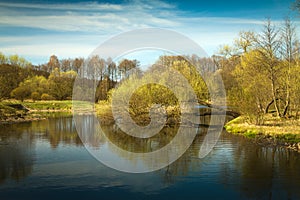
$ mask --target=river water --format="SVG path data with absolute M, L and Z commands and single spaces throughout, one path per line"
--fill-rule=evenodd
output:
M 78 136 L 72 117 L 57 117 L 46 120 L 9 125 L 0 125 L 0 199 L 103 199 L 300 199 L 300 154 L 289 150 L 283 149 L 259 146 L 240 136 L 234 136 L 226 132 L 222 133 L 216 146 L 207 156 L 201 159 L 198 157 L 201 144 L 205 135 L 204 131 L 199 131 L 193 143 L 183 156 L 169 166 L 154 172 L 135 174 L 120 172 L 103 165 L 88 152 Z M 127 150 L 139 152 L 148 151 L 150 147 L 147 142 L 138 142 L 131 138 L 115 132 L 112 126 L 105 126 L 108 137 L 116 144 Z M 171 127 L 164 130 L 166 137 L 172 137 L 172 133 L 176 131 L 176 127 Z M 95 140 L 93 146 L 103 147 L 107 146 L 105 141 Z M 154 138 L 155 141 L 163 141 L 154 143 L 159 148 L 167 143 L 161 138 Z M 120 159 L 131 160 L 124 155 L 120 155 Z

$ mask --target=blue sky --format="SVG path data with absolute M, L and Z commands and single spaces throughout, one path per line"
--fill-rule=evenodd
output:
M 139 28 L 155 27 L 171 29 L 187 36 L 199 44 L 210 55 L 216 52 L 219 46 L 223 44 L 231 43 L 241 30 L 251 30 L 259 32 L 266 17 L 270 17 L 275 23 L 281 23 L 282 19 L 290 13 L 290 5 L 294 0 L 255 0 L 239 1 L 227 0 L 195 1 L 191 0 L 179 1 L 168 1 L 158 0 L 148 1 L 144 0 L 86 1 L 75 0 L 69 1 L 47 1 L 35 0 L 33 1 L 0 1 L 0 51 L 6 55 L 13 54 L 19 54 L 35 64 L 45 63 L 52 54 L 57 55 L 60 59 L 65 58 L 73 58 L 78 56 L 86 57 L 100 44 L 114 35 L 127 31 Z M 300 18 L 295 18 L 297 26 Z

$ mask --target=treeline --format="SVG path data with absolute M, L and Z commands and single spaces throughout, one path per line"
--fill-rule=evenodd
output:
M 199 58 L 195 55 L 188 57 L 189 63 L 183 56 L 161 56 L 152 67 L 143 72 L 139 67 L 139 61 L 124 59 L 117 63 L 113 62 L 111 58 L 104 59 L 99 56 L 93 56 L 87 59 L 81 58 L 59 60 L 57 56 L 52 55 L 47 63 L 36 66 L 17 55 L 9 56 L 0 53 L 1 60 L 0 65 L 0 99 L 14 98 L 22 101 L 26 99 L 39 100 L 63 100 L 72 98 L 74 82 L 77 76 L 82 80 L 88 82 L 85 86 L 74 88 L 79 92 L 85 90 L 90 90 L 92 95 L 95 89 L 95 102 L 108 99 L 112 92 L 109 92 L 115 87 L 117 83 L 123 83 L 134 73 L 141 75 L 152 70 L 158 70 L 158 65 L 166 66 L 177 70 L 184 74 L 193 85 L 198 96 L 203 100 L 207 100 L 209 96 L 205 84 L 191 63 L 201 67 L 197 69 L 202 75 L 214 72 L 216 69 L 212 59 L 210 58 Z M 161 95 L 165 97 L 164 102 L 175 102 L 170 95 L 165 95 L 170 93 L 163 90 L 158 94 L 157 99 L 161 99 Z M 150 99 L 154 100 L 155 96 L 148 95 Z M 147 97 L 146 93 L 141 95 Z
M 17 55 L 6 56 L 0 52 L 0 100 L 10 98 L 12 97 L 11 93 L 14 89 L 18 88 L 19 84 L 29 77 L 38 76 L 42 76 L 47 78 L 50 74 L 44 71 L 40 71 L 36 70 L 32 64 L 24 59 L 25 58 L 20 57 Z
M 0 100 L 4 99 L 13 98 L 20 100 L 30 99 L 37 100 L 63 100 L 72 98 L 73 85 L 76 77 L 79 76 L 86 79 L 97 80 L 96 101 L 107 99 L 107 94 L 109 90 L 115 86 L 118 81 L 128 76 L 129 71 L 134 68 L 138 69 L 139 63 L 137 60 L 132 60 L 124 59 L 116 65 L 110 58 L 106 60 L 97 56 L 86 59 L 80 58 L 59 60 L 56 55 L 52 55 L 47 63 L 39 65 L 34 65 L 17 55 L 6 56 L 0 52 Z
M 219 55 L 214 56 L 215 63 L 220 67 L 219 72 L 222 76 L 227 91 L 228 103 L 235 109 L 248 116 L 258 124 L 263 124 L 265 114 L 272 112 L 276 117 L 289 117 L 294 116 L 298 117 L 300 101 L 300 70 L 299 61 L 300 44 L 296 34 L 296 28 L 292 21 L 288 18 L 280 25 L 274 23 L 270 20 L 266 21 L 260 33 L 256 33 L 251 31 L 244 31 L 239 33 L 239 36 L 232 45 L 225 45 L 220 48 Z
M 210 101 L 210 96 L 206 84 L 202 78 L 213 81 L 213 77 L 218 73 L 222 76 L 227 95 L 227 102 L 230 108 L 247 116 L 258 124 L 262 124 L 266 113 L 272 113 L 278 117 L 285 117 L 298 116 L 300 107 L 300 68 L 299 64 L 300 58 L 300 44 L 296 34 L 296 27 L 290 19 L 286 19 L 283 24 L 274 24 L 271 20 L 267 20 L 259 33 L 251 31 L 242 31 L 232 45 L 225 45 L 220 48 L 219 53 L 209 58 L 200 58 L 194 55 L 188 56 L 162 56 L 148 69 L 144 71 L 139 68 L 139 61 L 124 59 L 117 63 L 113 62 L 110 58 L 106 59 L 96 56 L 86 59 L 80 58 L 59 60 L 55 55 L 51 56 L 48 63 L 38 66 L 34 66 L 17 56 L 5 56 L 0 53 L 0 99 L 9 98 L 43 100 L 55 99 L 60 100 L 72 98 L 74 81 L 77 76 L 89 83 L 85 88 L 77 85 L 77 94 L 90 89 L 92 95 L 96 89 L 94 101 L 108 100 L 115 91 L 121 96 L 130 90 L 130 84 L 137 82 L 143 74 L 148 79 L 162 84 L 147 84 L 136 91 L 130 100 L 132 113 L 146 112 L 152 104 L 177 105 L 176 94 L 162 86 L 171 81 L 178 85 L 179 91 L 185 91 L 172 76 L 172 69 L 178 71 L 189 83 L 195 92 L 199 102 Z M 158 81 L 154 80 L 151 76 L 151 72 L 159 73 L 160 66 L 166 66 L 170 71 L 162 71 Z M 119 87 L 115 89 L 116 83 L 121 83 Z

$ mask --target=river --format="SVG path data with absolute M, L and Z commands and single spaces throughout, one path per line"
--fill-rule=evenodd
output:
M 182 157 L 167 167 L 150 173 L 140 173 L 134 174 L 117 171 L 102 164 L 90 154 L 82 143 L 71 117 L 55 117 L 47 120 L 9 125 L 0 125 L 0 199 L 126 199 L 300 199 L 300 154 L 286 149 L 259 146 L 240 136 L 236 136 L 223 132 L 213 150 L 204 158 L 199 159 L 199 149 L 205 135 L 204 128 L 197 134 L 192 144 Z M 109 139 L 124 149 L 139 152 L 150 151 L 145 142 L 138 142 L 124 135 L 115 133 L 112 126 L 105 126 Z M 91 146 L 103 147 L 107 146 L 106 141 L 101 139 L 92 142 Z M 173 137 L 171 133 L 176 132 L 176 127 L 165 128 L 166 138 Z M 168 142 L 155 143 L 158 148 Z M 118 155 L 124 159 L 131 160 L 124 155 Z

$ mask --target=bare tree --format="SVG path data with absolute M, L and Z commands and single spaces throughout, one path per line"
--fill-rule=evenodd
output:
M 237 49 L 241 49 L 243 51 L 240 53 L 247 53 L 252 47 L 253 49 L 256 40 L 256 36 L 254 32 L 250 31 L 242 31 L 239 33 L 239 37 L 235 40 L 235 45 Z
M 49 59 L 48 63 L 47 64 L 47 70 L 48 72 L 52 72 L 55 68 L 59 68 L 58 69 L 60 68 L 60 64 L 58 59 L 56 55 L 52 55 Z
M 286 69 L 285 78 L 285 94 L 286 92 L 285 104 L 283 114 L 283 116 L 286 116 L 288 112 L 290 105 L 290 90 L 291 84 L 290 86 L 291 76 L 291 69 L 292 63 L 296 60 L 294 60 L 293 56 L 296 51 L 297 50 L 295 46 L 297 43 L 295 28 L 290 18 L 287 18 L 284 23 L 281 34 L 282 42 L 282 54 L 284 61 L 284 65 Z
M 84 59 L 82 58 L 75 58 L 72 63 L 72 70 L 73 70 L 80 76 L 81 76 L 80 69 L 82 68 L 84 61 Z
M 72 70 L 71 69 L 71 59 L 64 59 L 62 60 L 61 61 L 61 70 L 64 72 Z

